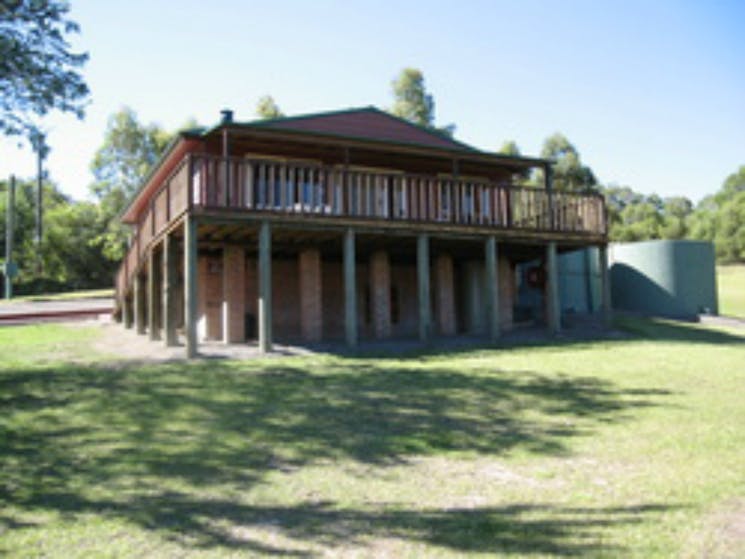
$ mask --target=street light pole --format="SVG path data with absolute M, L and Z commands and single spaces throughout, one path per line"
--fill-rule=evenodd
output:
M 12 298 L 12 281 L 15 270 L 15 266 L 12 258 L 14 238 L 14 217 L 15 195 L 15 176 L 11 175 L 8 185 L 6 212 L 6 232 L 5 271 L 5 299 L 8 300 Z

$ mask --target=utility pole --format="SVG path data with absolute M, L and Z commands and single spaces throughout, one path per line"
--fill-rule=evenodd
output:
M 11 175 L 8 185 L 6 213 L 6 243 L 4 272 L 5 278 L 5 299 L 8 300 L 12 298 L 12 280 L 17 270 L 12 258 L 14 237 L 14 216 L 15 194 L 15 176 Z
M 43 161 L 49 152 L 49 148 L 46 144 L 45 139 L 45 134 L 38 129 L 33 132 L 30 139 L 32 146 L 37 154 L 37 182 L 35 212 L 35 235 L 34 240 L 36 251 L 36 271 L 39 276 L 42 272 L 41 245 L 43 233 Z

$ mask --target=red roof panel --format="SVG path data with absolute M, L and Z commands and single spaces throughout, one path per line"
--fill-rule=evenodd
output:
M 432 132 L 375 108 L 371 107 L 352 110 L 256 122 L 249 124 L 265 128 L 310 132 L 401 143 L 407 143 L 449 149 L 475 151 L 474 148 L 432 131 Z

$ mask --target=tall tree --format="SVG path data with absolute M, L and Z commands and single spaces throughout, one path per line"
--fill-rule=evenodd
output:
M 557 132 L 545 140 L 541 154 L 543 158 L 555 160 L 553 185 L 556 190 L 571 191 L 594 191 L 597 186 L 597 181 L 591 169 L 582 163 L 579 152 L 571 142 L 562 134 Z
M 701 201 L 690 218 L 691 235 L 695 238 L 709 240 L 714 242 L 718 259 L 726 262 L 745 261 L 745 164 L 726 178 L 720 190 L 713 195 L 705 198 Z
M 423 73 L 418 69 L 409 67 L 403 69 L 399 75 L 392 83 L 392 87 L 394 98 L 394 103 L 390 110 L 391 113 L 420 126 L 427 127 L 434 127 L 434 97 L 426 91 Z
M 452 136 L 455 130 L 455 124 L 450 124 L 440 127 L 435 126 L 435 104 L 433 96 L 426 90 L 423 73 L 418 69 L 409 67 L 403 69 L 397 78 L 391 82 L 394 99 L 394 105 L 389 109 L 390 113 L 418 125 L 447 136 Z
M 259 99 L 256 109 L 257 116 L 262 119 L 271 119 L 283 117 L 285 116 L 271 95 L 265 95 Z
M 90 187 L 91 192 L 99 202 L 101 217 L 107 224 L 106 232 L 98 240 L 106 256 L 113 260 L 118 260 L 123 256 L 126 245 L 127 231 L 119 221 L 119 216 L 129 201 L 133 198 L 149 171 L 154 165 L 173 137 L 156 124 L 145 125 L 140 123 L 135 112 L 126 106 L 110 117 L 102 146 L 96 152 L 90 167 L 96 180 Z
M 19 265 L 20 274 L 17 281 L 18 293 L 28 293 L 71 288 L 99 287 L 112 285 L 112 263 L 103 257 L 94 240 L 102 231 L 103 225 L 98 218 L 98 211 L 95 205 L 89 202 L 74 202 L 61 192 L 55 184 L 44 181 L 43 188 L 44 205 L 47 210 L 42 244 L 38 247 L 34 241 L 35 220 L 34 213 L 36 190 L 35 180 L 18 180 L 15 201 L 15 236 L 14 259 Z M 43 263 L 43 274 L 37 274 L 35 267 L 37 260 Z M 0 201 L 0 212 L 5 212 L 6 196 L 1 196 Z M 0 191 L 6 191 L 7 184 L 0 179 Z M 4 236 L 5 222 L 0 222 L 0 236 Z
M 521 152 L 516 142 L 511 140 L 503 142 L 503 143 L 497 153 L 502 155 L 513 156 L 520 156 Z
M 53 110 L 72 112 L 82 119 L 88 88 L 79 72 L 88 58 L 87 54 L 71 52 L 67 36 L 79 31 L 79 26 L 67 17 L 69 6 L 67 2 L 56 0 L 3 0 L 0 4 L 0 133 L 7 135 L 29 135 L 37 130 L 35 120 Z

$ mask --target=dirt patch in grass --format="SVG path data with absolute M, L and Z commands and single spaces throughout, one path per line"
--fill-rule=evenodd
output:
M 702 529 L 694 534 L 689 549 L 685 551 L 684 557 L 688 558 L 725 559 L 733 559 L 745 557 L 745 498 L 727 501 L 724 505 L 717 508 L 704 518 Z

